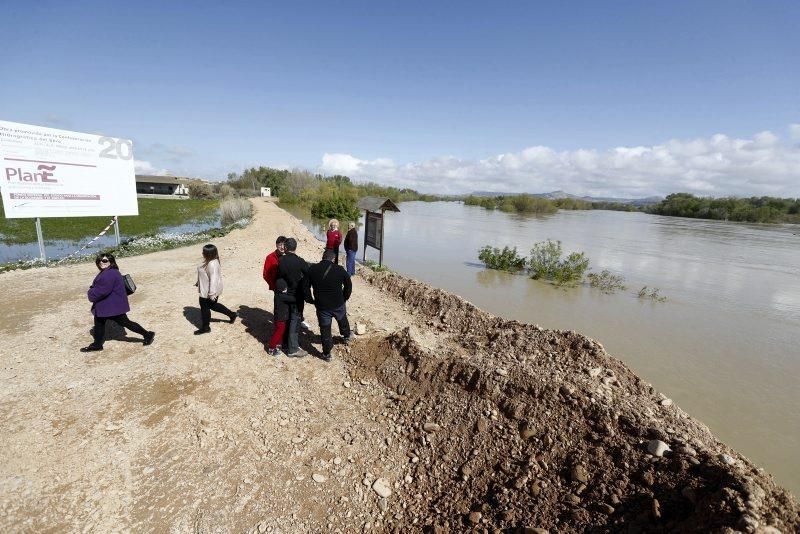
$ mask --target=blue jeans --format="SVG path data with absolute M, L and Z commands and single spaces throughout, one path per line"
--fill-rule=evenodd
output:
M 332 323 L 335 318 L 339 329 L 340 335 L 345 338 L 350 337 L 350 328 L 348 319 L 346 313 L 346 305 L 344 304 L 339 307 L 331 310 L 317 309 L 317 316 L 319 324 L 323 349 L 323 354 L 330 354 L 333 346 L 332 333 Z
M 355 258 L 357 251 L 349 250 L 346 249 L 346 270 L 349 275 L 352 276 L 355 274 Z

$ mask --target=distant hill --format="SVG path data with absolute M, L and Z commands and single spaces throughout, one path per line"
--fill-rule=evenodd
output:
M 640 198 L 599 197 L 583 196 L 574 195 L 561 190 L 557 190 L 549 193 L 531 193 L 532 196 L 553 200 L 566 198 L 582 200 L 590 202 L 603 202 L 629 204 L 636 206 L 644 206 L 658 203 L 662 201 L 664 197 L 655 196 Z M 475 191 L 470 194 L 482 197 L 507 196 L 514 196 L 526 193 L 516 193 L 485 191 Z

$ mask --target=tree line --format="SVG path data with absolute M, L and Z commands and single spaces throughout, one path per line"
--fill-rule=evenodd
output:
M 800 223 L 800 199 L 770 197 L 766 196 L 745 198 L 729 197 L 720 198 L 700 197 L 687 193 L 675 193 L 668 195 L 662 202 L 645 207 L 645 211 L 652 214 L 692 218 L 749 222 L 759 222 L 766 223 L 789 222 Z

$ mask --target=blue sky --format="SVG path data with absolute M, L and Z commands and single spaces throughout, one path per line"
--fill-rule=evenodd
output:
M 133 138 L 140 170 L 217 178 L 251 165 L 294 166 L 435 191 L 566 189 L 578 193 L 634 196 L 688 190 L 702 194 L 776 194 L 800 196 L 800 2 L 703 1 L 699 2 L 184 2 L 3 2 L 4 49 L 0 55 L 0 119 Z

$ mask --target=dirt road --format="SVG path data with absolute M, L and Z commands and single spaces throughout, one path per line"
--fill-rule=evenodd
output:
M 553 332 L 492 317 L 454 296 L 392 274 L 356 276 L 348 310 L 352 322 L 365 322 L 368 330 L 349 351 L 337 344 L 332 364 L 310 357 L 302 359 L 272 358 L 263 349 L 271 324 L 271 296 L 261 278 L 262 262 L 279 234 L 296 236 L 300 255 L 315 261 L 323 248 L 298 221 L 273 204 L 256 199 L 254 223 L 214 242 L 220 249 L 225 288 L 221 301 L 241 314 L 237 323 L 213 322 L 211 335 L 193 336 L 199 312 L 194 284 L 200 246 L 120 260 L 121 271 L 132 274 L 140 288 L 131 299 L 131 318 L 158 332 L 153 346 L 145 347 L 134 336 L 107 341 L 105 352 L 82 354 L 77 350 L 90 342 L 91 318 L 85 292 L 96 271 L 93 263 L 0 274 L 0 292 L 5 302 L 0 327 L 0 530 L 17 532 L 204 532 L 435 531 L 546 529 L 553 531 L 703 531 L 794 532 L 800 525 L 796 501 L 768 477 L 607 354 L 598 344 L 572 332 Z M 318 353 L 319 336 L 307 336 L 300 344 Z M 671 449 L 662 454 L 647 451 L 656 439 Z M 306 315 L 318 334 L 312 307 Z

